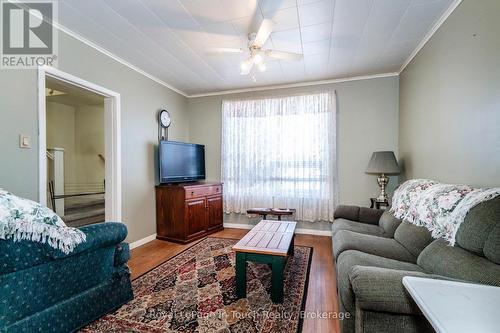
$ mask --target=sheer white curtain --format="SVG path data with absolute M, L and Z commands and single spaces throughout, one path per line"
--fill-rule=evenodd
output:
M 246 100 L 224 100 L 222 104 L 223 121 L 222 142 L 222 177 L 224 184 L 224 212 L 245 213 L 249 207 L 297 208 L 296 219 L 304 221 L 333 221 L 333 214 L 337 201 L 336 134 L 336 101 L 335 92 L 322 92 L 315 94 Z

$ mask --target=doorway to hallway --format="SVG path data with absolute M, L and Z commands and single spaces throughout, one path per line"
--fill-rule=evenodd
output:
M 39 145 L 40 153 L 39 188 L 40 202 L 54 210 L 70 226 L 77 227 L 108 220 L 121 221 L 121 192 L 120 139 L 120 95 L 116 93 L 53 68 L 41 67 L 39 71 L 39 124 L 40 128 Z

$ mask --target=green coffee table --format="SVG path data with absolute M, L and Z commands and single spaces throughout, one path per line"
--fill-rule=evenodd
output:
M 246 298 L 246 262 L 248 261 L 271 264 L 272 270 L 272 284 L 271 297 L 273 302 L 282 304 L 284 295 L 283 289 L 284 279 L 283 275 L 286 261 L 289 255 L 293 256 L 294 242 L 294 233 L 296 226 L 296 222 L 286 221 L 262 220 L 252 229 L 236 244 L 232 248 L 236 253 L 236 291 L 239 298 Z

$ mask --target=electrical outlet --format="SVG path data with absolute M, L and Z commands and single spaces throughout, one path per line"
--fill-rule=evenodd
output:
M 31 148 L 31 137 L 26 135 L 20 134 L 19 137 L 19 147 L 22 148 Z

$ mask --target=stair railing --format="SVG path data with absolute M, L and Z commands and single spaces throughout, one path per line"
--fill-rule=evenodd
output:
M 93 184 L 79 183 L 71 183 L 66 185 L 76 191 L 75 193 L 63 194 L 54 194 L 54 186 L 53 181 L 49 181 L 49 192 L 51 196 L 51 200 L 64 199 L 66 198 L 77 197 L 95 195 L 100 195 L 105 194 L 104 186 L 104 181 L 100 183 L 99 188 L 93 187 L 94 188 L 88 186 Z M 82 191 L 86 185 L 89 191 Z
M 48 163 L 49 178 L 48 189 L 52 209 L 60 215 L 64 215 L 64 201 L 60 202 L 63 206 L 57 205 L 57 200 L 62 199 L 95 195 L 105 195 L 105 180 L 97 183 L 64 183 L 64 149 L 57 148 L 46 151 L 47 159 L 52 163 Z M 102 162 L 105 162 L 105 157 L 101 154 L 98 155 Z M 56 192 L 65 192 L 61 194 L 57 194 Z
M 51 200 L 52 208 L 58 215 L 63 216 L 65 211 L 64 204 L 64 200 L 58 200 L 53 198 L 56 192 L 63 192 L 65 185 L 64 166 L 65 152 L 63 148 L 55 148 L 49 148 L 46 150 L 47 162 L 47 179 L 49 180 L 48 187 L 49 195 L 51 196 Z

